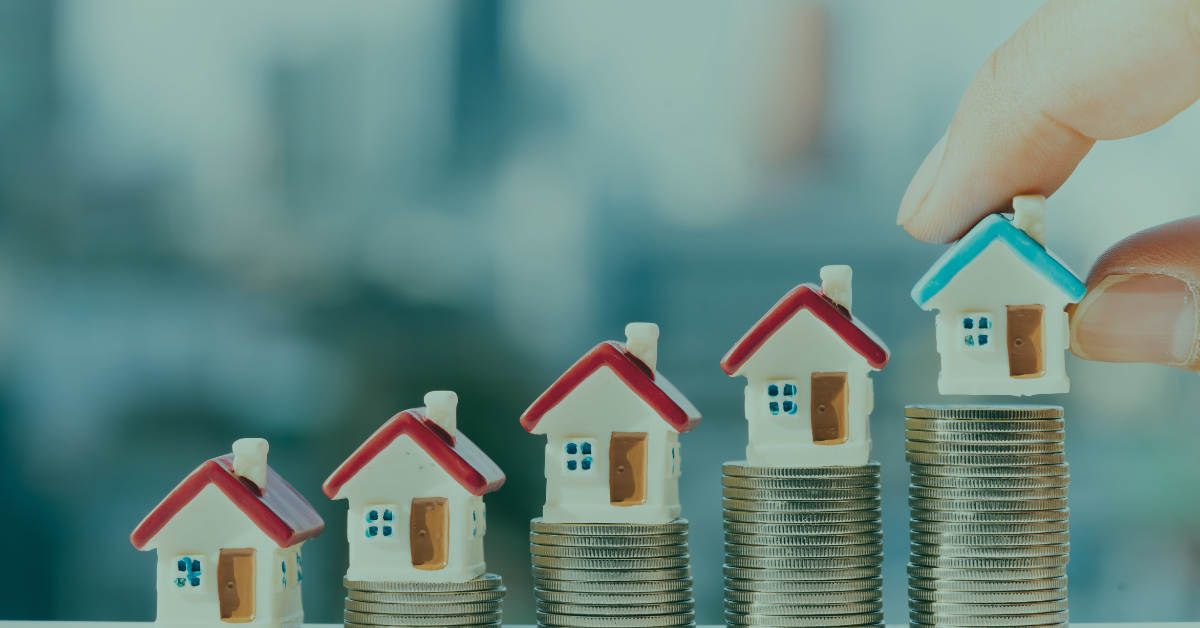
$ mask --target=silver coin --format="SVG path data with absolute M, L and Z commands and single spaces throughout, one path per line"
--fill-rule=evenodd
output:
M 745 461 L 726 462 L 721 469 L 725 476 L 765 478 L 831 478 L 879 476 L 880 472 L 880 463 L 872 461 L 863 466 L 794 467 L 767 467 L 753 466 Z
M 836 478 L 766 478 L 722 476 L 722 487 L 749 489 L 790 490 L 802 489 L 815 490 L 870 488 L 879 486 L 879 478 L 871 476 Z
M 1061 454 L 1065 449 L 1065 443 L 977 443 L 973 444 L 959 443 L 926 442 L 908 440 L 905 444 L 905 451 L 926 454 L 937 454 L 971 456 L 1014 456 L 1037 455 L 1052 455 Z M 996 464 L 985 461 L 985 464 Z M 1027 461 L 1019 464 L 1029 464 Z
M 726 600 L 724 606 L 726 611 L 742 614 L 772 615 L 812 616 L 835 615 L 847 615 L 882 611 L 882 601 L 877 601 L 837 604 L 770 604 L 748 603 Z
M 812 501 L 837 501 L 871 499 L 878 498 L 880 494 L 880 488 L 828 489 L 791 489 L 787 490 L 765 489 L 747 489 L 724 487 L 722 491 L 722 496 L 729 499 L 746 500 Z
M 883 535 L 879 533 L 840 535 L 777 535 L 755 534 L 735 534 L 726 532 L 724 536 L 726 543 L 745 545 L 802 546 L 806 547 L 875 544 L 882 542 Z
M 532 555 L 537 556 L 563 558 L 608 559 L 633 559 L 674 557 L 685 556 L 688 552 L 688 545 L 672 545 L 668 546 L 608 548 L 549 546 L 531 544 L 530 549 Z
M 1032 463 L 1022 466 L 991 466 L 987 465 L 979 466 L 945 466 L 947 463 L 910 464 L 910 470 L 913 475 L 922 475 L 936 477 L 977 477 L 981 478 L 994 477 L 1012 478 L 1027 477 L 1048 477 L 1065 476 L 1069 474 L 1069 464 L 1065 463 L 1058 464 L 1038 464 Z
M 1065 439 L 1065 431 L 1039 432 L 1022 431 L 1016 432 L 978 432 L 956 431 L 929 431 L 908 429 L 905 433 L 906 439 L 913 442 L 939 443 L 978 444 L 1024 443 L 1043 444 L 1062 443 Z
M 839 568 L 794 569 L 788 568 L 743 568 L 726 565 L 722 569 L 723 574 L 727 579 L 732 579 L 752 581 L 791 581 L 800 582 L 872 579 L 881 576 L 881 566 L 865 567 Z
M 875 555 L 839 558 L 759 558 L 732 556 L 727 555 L 725 561 L 727 566 L 738 568 L 790 570 L 811 570 L 836 569 L 879 566 L 883 563 L 883 555 Z
M 1004 592 L 971 592 L 949 591 L 930 591 L 918 589 L 910 589 L 909 593 L 910 599 L 919 601 L 961 604 L 1025 604 L 1060 600 L 1065 601 L 1067 597 L 1067 589 L 1058 589 Z
M 662 524 L 606 524 L 584 523 L 545 523 L 540 517 L 531 520 L 531 532 L 540 534 L 593 536 L 637 536 L 678 534 L 688 532 L 688 521 L 684 519 L 676 519 L 670 522 Z
M 1022 592 L 1044 590 L 1066 590 L 1067 584 L 1067 579 L 1065 575 L 1040 579 L 1002 580 L 958 580 L 925 578 L 913 576 L 910 569 L 910 576 L 908 580 L 910 595 L 915 591 L 924 590 L 939 592 Z
M 458 593 L 386 593 L 359 591 L 351 589 L 347 591 L 347 598 L 354 600 L 368 602 L 397 603 L 408 604 L 460 604 L 501 600 L 505 597 L 506 591 L 504 587 L 492 590 Z
M 694 612 L 695 602 L 690 598 L 683 602 L 635 605 L 626 604 L 622 605 L 594 605 L 558 603 L 540 600 L 536 601 L 536 608 L 538 612 L 563 615 L 606 617 L 658 616 Z
M 965 512 L 937 510 L 910 509 L 910 517 L 915 520 L 924 521 L 960 523 L 1027 523 L 1064 522 L 1069 519 L 1069 507 L 1057 510 L 996 512 Z
M 989 546 L 981 546 L 939 545 L 910 543 L 910 551 L 916 555 L 953 557 L 966 558 L 1031 558 L 1049 556 L 1066 556 L 1070 550 L 1070 543 L 1056 544 L 1001 547 Z
M 1021 405 L 911 405 L 904 408 L 904 416 L 908 418 L 987 420 L 1005 420 L 1009 421 L 1037 419 L 1061 419 L 1064 415 L 1063 408 L 1055 406 Z
M 689 601 L 693 599 L 692 589 L 657 593 L 641 594 L 604 594 L 550 591 L 545 589 L 535 588 L 534 593 L 537 600 L 556 603 L 567 604 L 598 605 L 649 605 Z
M 1035 500 L 1031 499 L 1023 500 L 964 500 L 942 499 L 925 499 L 914 497 L 908 497 L 909 508 L 930 511 L 975 512 L 1013 512 L 1055 510 L 1065 508 L 1068 502 L 1065 498 Z
M 1065 576 L 1065 567 L 1054 567 L 1035 569 L 1003 568 L 938 568 L 922 566 L 909 563 L 906 568 L 909 576 L 926 579 L 953 580 L 988 581 L 1031 580 L 1043 580 Z
M 909 616 L 911 621 L 926 624 L 971 628 L 1018 626 L 1023 628 L 1038 625 L 1047 625 L 1064 623 L 1068 622 L 1068 611 L 1062 611 L 1049 613 L 1022 615 L 995 615 L 989 616 L 936 614 L 924 613 L 910 610 Z
M 1064 487 L 1040 489 L 982 489 L 960 488 L 933 488 L 910 485 L 908 494 L 913 497 L 936 499 L 965 500 L 1030 500 L 1065 499 L 1068 495 L 1068 488 Z
M 579 582 L 646 582 L 667 581 L 691 578 L 690 565 L 681 568 L 665 569 L 635 570 L 589 570 L 534 567 L 532 572 L 535 579 L 541 581 L 545 580 Z M 542 588 L 549 588 L 542 583 Z
M 573 628 L 645 628 L 686 625 L 695 622 L 695 616 L 694 612 L 665 615 L 632 617 L 612 617 L 577 615 L 567 615 L 537 611 L 536 616 L 538 623 L 550 626 L 559 626 Z
M 815 512 L 803 513 L 795 512 L 783 513 L 728 510 L 723 511 L 723 517 L 726 522 L 743 523 L 790 525 L 817 525 L 868 522 L 881 522 L 881 509 L 877 507 L 870 509 L 839 512 Z
M 594 595 L 649 595 L 667 593 L 675 595 L 685 592 L 690 596 L 693 584 L 692 577 L 685 578 L 662 580 L 602 582 L 592 581 L 574 581 L 535 579 L 535 587 L 539 590 L 558 593 L 578 593 Z
M 861 626 L 883 622 L 883 612 L 872 612 L 849 615 L 824 615 L 802 616 L 743 614 L 725 610 L 725 620 L 729 625 L 774 628 L 802 628 L 834 626 Z
M 460 583 L 448 582 L 403 582 L 373 581 L 357 581 L 343 578 L 343 584 L 345 588 L 361 591 L 401 593 L 453 593 L 496 589 L 503 586 L 503 580 L 499 575 L 487 573 L 472 580 Z
M 397 624 L 389 624 L 377 622 L 352 622 L 344 619 L 343 624 L 345 628 L 407 628 Z M 501 628 L 502 622 L 496 621 L 496 622 L 477 624 L 469 624 L 476 628 Z M 440 626 L 427 626 L 423 625 L 418 628 L 444 628 Z
M 345 610 L 363 613 L 377 613 L 395 615 L 417 615 L 421 616 L 446 615 L 473 615 L 483 613 L 495 613 L 502 610 L 502 602 L 498 601 L 461 604 L 428 604 L 388 603 L 361 601 L 346 598 L 344 602 Z
M 911 480 L 913 485 L 930 488 L 975 489 L 1044 489 L 1068 487 L 1070 480 L 1070 476 L 1037 477 L 1017 478 L 999 477 L 979 478 L 943 477 L 912 475 Z
M 914 520 L 910 518 L 910 530 L 915 533 L 924 533 L 958 535 L 1037 535 L 1061 533 L 1069 531 L 1069 521 L 1065 520 L 1036 523 L 958 523 Z
M 1001 535 L 1003 534 L 975 535 L 936 534 L 916 532 L 910 532 L 910 541 L 921 544 L 978 547 L 1035 546 L 1048 545 L 1057 545 L 1069 542 L 1069 532 L 1033 534 Z
M 366 613 L 344 610 L 343 615 L 345 622 L 391 626 L 430 627 L 489 624 L 501 621 L 501 612 L 455 616 L 451 615 L 423 616 L 397 615 Z
M 611 548 L 642 547 L 654 547 L 686 544 L 688 540 L 687 533 L 659 535 L 623 536 L 596 536 L 558 535 L 530 533 L 529 537 L 532 544 L 548 546 Z
M 690 556 L 686 554 L 682 556 L 674 557 L 631 559 L 592 559 L 558 558 L 542 556 L 530 556 L 533 566 L 553 569 L 574 570 L 660 570 L 684 567 L 690 565 Z
M 803 536 L 851 536 L 877 534 L 882 530 L 882 523 L 878 521 L 840 524 L 748 524 L 725 521 L 723 525 L 724 533 L 745 536 L 774 536 L 779 537 L 788 536 L 792 537 Z
M 726 577 L 724 581 L 726 590 L 755 593 L 789 594 L 810 593 L 828 593 L 862 591 L 871 592 L 872 595 L 881 595 L 882 579 L 878 575 L 871 577 L 852 579 L 822 580 L 751 580 Z
M 1023 624 L 1018 625 L 1021 628 L 1069 628 L 1069 622 L 1060 622 L 1058 623 L 1033 625 Z M 908 625 L 912 628 L 938 628 L 942 626 L 948 626 L 948 624 L 941 623 L 937 624 L 927 624 L 915 621 L 910 618 Z M 954 622 L 962 621 L 963 616 L 958 616 L 953 619 Z M 966 627 L 950 626 L 950 628 L 985 628 L 983 627 Z
M 1065 454 L 1059 453 L 1007 455 L 999 454 L 959 454 L 921 453 L 906 451 L 905 458 L 907 462 L 920 465 L 961 466 L 1038 466 L 1060 464 L 1065 462 Z
M 1065 421 L 1061 419 L 1028 420 L 1020 421 L 986 420 L 980 421 L 951 419 L 947 420 L 933 419 L 917 419 L 909 418 L 904 421 L 906 430 L 934 431 L 939 432 L 957 431 L 974 433 L 991 432 L 1045 432 L 1062 431 L 1065 426 Z
M 910 564 L 920 566 L 953 569 L 1035 569 L 1065 566 L 1069 561 L 1069 556 L 1049 556 L 1026 558 L 966 558 L 935 556 L 909 555 Z
M 834 512 L 860 510 L 875 510 L 880 508 L 880 501 L 878 497 L 872 499 L 833 501 L 767 501 L 723 499 L 722 504 L 725 509 L 758 512 Z
M 726 543 L 725 548 L 726 556 L 773 558 L 830 558 L 851 557 L 882 554 L 882 543 L 854 545 L 828 546 L 788 546 L 784 547 L 756 545 L 740 545 Z
M 880 601 L 882 594 L 881 589 L 854 591 L 803 593 L 787 593 L 742 591 L 727 588 L 724 592 L 726 602 L 754 603 L 759 604 L 787 604 L 818 605 L 841 604 Z

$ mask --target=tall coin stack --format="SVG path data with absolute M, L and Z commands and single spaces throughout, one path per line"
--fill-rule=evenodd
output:
M 723 493 L 726 563 L 725 568 L 725 620 L 729 627 L 753 626 L 791 628 L 883 625 L 881 585 L 882 543 L 879 476 L 880 464 L 801 468 L 754 467 L 743 461 L 724 464 Z
M 463 583 L 379 582 L 342 580 L 348 591 L 345 601 L 344 623 L 348 628 L 365 627 L 389 627 L 500 626 L 503 600 L 506 591 L 500 575 L 486 574 Z
M 1063 408 L 1050 406 L 927 406 L 906 407 L 906 457 L 911 466 L 910 507 L 911 562 L 908 566 L 911 625 L 971 627 L 1068 625 L 1066 564 L 1069 558 L 1067 491 L 1070 478 L 1063 451 L 1064 427 Z
M 538 626 L 593 628 L 635 628 L 695 626 L 695 618 L 688 548 L 688 520 L 678 519 L 666 524 L 599 524 L 545 523 L 538 517 L 532 521 L 530 535 Z

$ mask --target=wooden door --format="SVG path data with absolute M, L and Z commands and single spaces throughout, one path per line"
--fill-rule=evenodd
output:
M 227 548 L 220 550 L 217 574 L 220 617 L 222 621 L 230 623 L 243 623 L 253 621 L 255 617 L 255 566 L 256 550 L 252 548 Z
M 813 443 L 820 445 L 833 445 L 846 443 L 848 436 L 848 374 L 844 372 L 818 372 L 811 375 L 810 416 Z
M 646 500 L 646 478 L 648 433 L 634 432 L 613 432 L 610 440 L 609 459 L 610 504 L 623 507 L 644 504 Z
M 1044 375 L 1044 346 L 1043 335 L 1044 305 L 1020 305 L 1018 306 L 1007 306 L 1007 336 L 1010 376 L 1014 378 L 1036 378 Z
M 439 497 L 427 497 L 412 499 L 410 519 L 410 543 L 412 564 L 415 568 L 423 570 L 439 570 L 446 567 L 448 559 L 449 516 L 447 498 Z

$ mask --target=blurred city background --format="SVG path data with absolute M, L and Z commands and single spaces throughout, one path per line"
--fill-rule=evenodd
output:
M 893 224 L 897 206 L 913 172 L 947 127 L 962 91 L 985 58 L 1034 12 L 1039 3 L 629 2 L 586 3 L 469 1 L 39 2 L 0 0 L 0 534 L 0 619 L 154 620 L 155 558 L 128 543 L 130 531 L 191 469 L 248 435 L 270 439 L 270 463 L 314 504 L 328 523 L 324 535 L 305 545 L 307 621 L 340 623 L 346 560 L 345 503 L 325 499 L 319 484 L 378 425 L 434 388 L 459 392 L 459 427 L 501 464 L 509 481 L 489 497 L 488 566 L 507 583 L 506 623 L 534 622 L 526 533 L 544 498 L 542 440 L 518 426 L 522 410 L 580 355 L 636 319 L 660 324 L 659 368 L 703 411 L 704 423 L 683 438 L 682 508 L 689 520 L 700 624 L 721 623 L 720 462 L 744 456 L 743 384 L 719 370 L 719 357 L 785 292 L 829 264 L 853 265 L 855 312 L 891 345 L 894 360 L 876 376 L 875 458 L 884 463 L 887 619 L 901 624 L 906 616 L 907 515 L 902 406 L 965 400 L 938 396 L 933 316 L 916 308 L 907 293 L 944 247 L 918 243 Z M 1080 622 L 1200 620 L 1200 386 L 1195 375 L 1157 366 L 1089 364 L 1068 355 L 1072 392 L 1036 400 L 1066 406 L 1072 474 L 1071 619 Z M 1200 210 L 1200 112 L 1193 109 L 1146 136 L 1100 145 L 1048 205 L 1048 244 L 1082 275 L 1101 251 L 1126 234 Z

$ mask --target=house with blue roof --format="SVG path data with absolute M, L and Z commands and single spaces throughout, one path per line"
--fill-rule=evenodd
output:
M 1086 292 L 1084 282 L 1045 246 L 1044 225 L 1045 198 L 1039 195 L 1013 198 L 1014 216 L 1011 221 L 998 214 L 988 215 L 943 255 L 912 289 L 912 298 L 924 310 L 937 310 L 936 326 L 937 348 L 942 360 L 938 383 L 940 394 L 993 395 L 1030 395 L 1068 392 L 1070 383 L 1065 371 L 1065 352 L 1069 344 L 1069 320 L 1064 307 L 1080 301 Z

